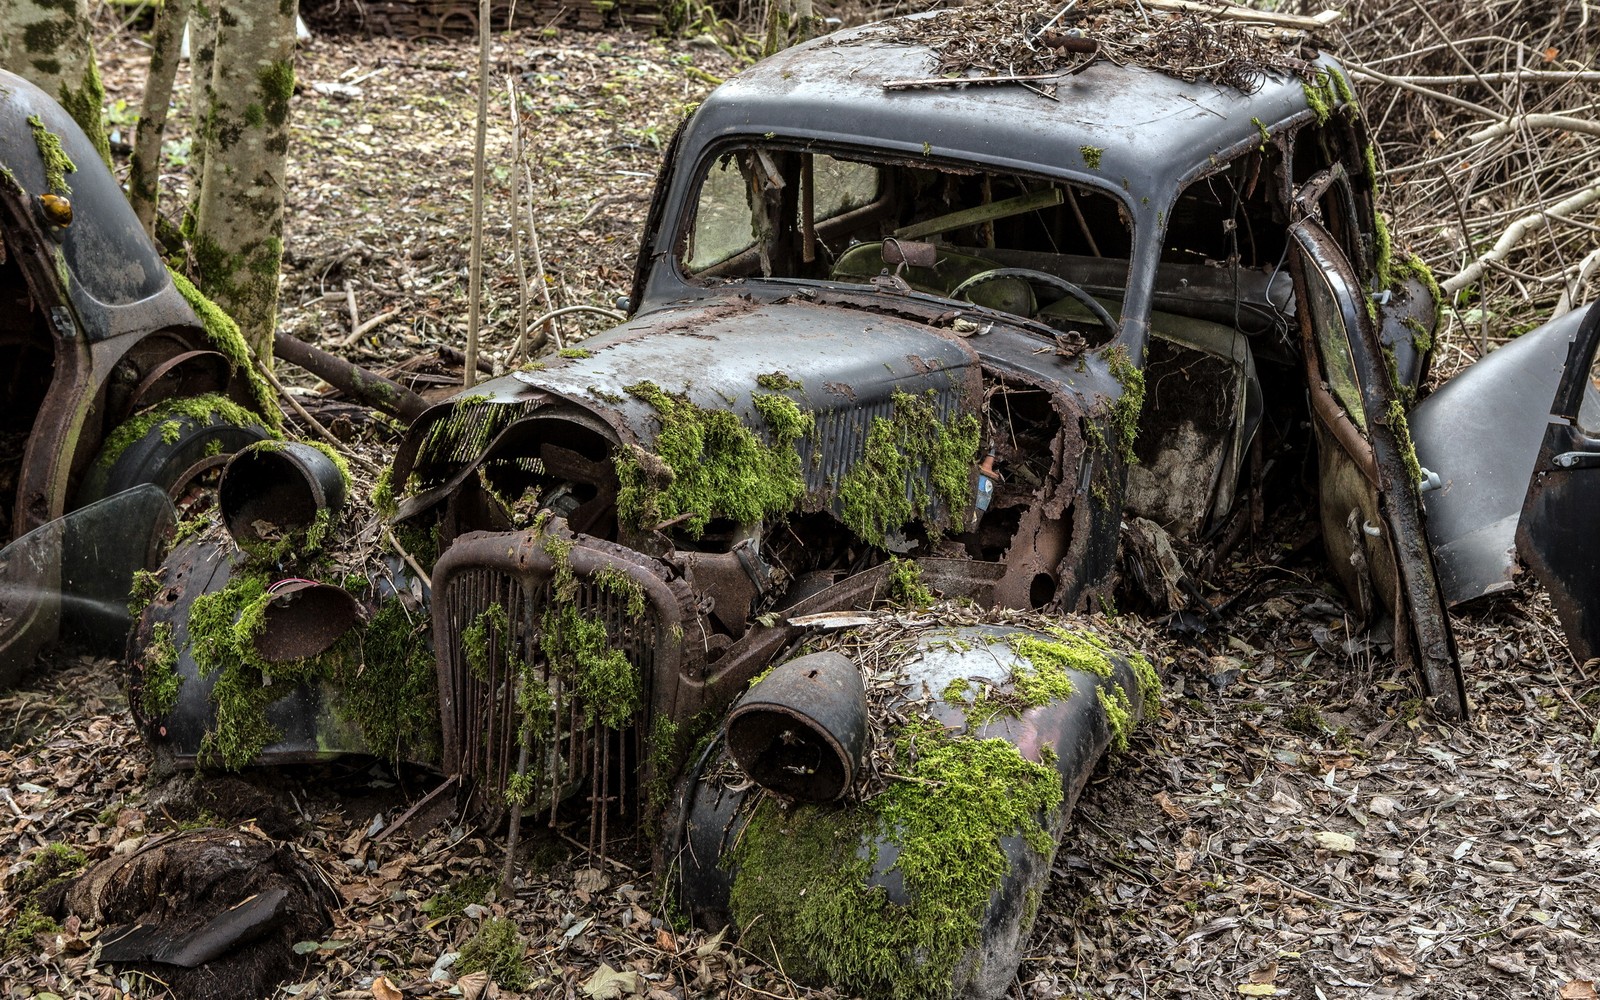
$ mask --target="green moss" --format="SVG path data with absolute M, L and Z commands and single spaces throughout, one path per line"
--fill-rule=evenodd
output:
M 1010 869 L 1000 841 L 1019 834 L 1040 857 L 1048 858 L 1055 847 L 1040 819 L 1062 801 L 1061 780 L 1049 763 L 1030 763 L 1008 741 L 950 737 L 933 725 L 909 726 L 896 742 L 894 770 L 905 777 L 868 802 L 847 807 L 803 805 L 786 812 L 769 796 L 759 801 L 733 852 L 732 914 L 752 951 L 774 955 L 792 976 L 823 976 L 852 993 L 899 998 L 949 996 L 962 954 L 979 940 L 983 918 L 993 894 Z M 898 905 L 869 881 L 878 858 L 873 843 L 891 843 L 898 849 L 891 868 L 901 876 L 910 904 Z
M 75 89 L 68 87 L 64 81 L 57 96 L 59 103 L 78 124 L 107 167 L 113 166 L 104 117 L 105 95 L 96 60 L 91 53 L 86 62 L 85 70 L 79 87 Z
M 351 634 L 359 640 L 340 643 L 324 660 L 336 689 L 331 703 L 336 714 L 357 728 L 366 746 L 374 754 L 395 763 L 401 760 L 438 760 L 441 745 L 437 672 L 427 611 L 410 612 L 400 599 L 390 599 L 381 604 L 364 626 Z
M 796 443 L 814 427 L 814 420 L 785 397 L 757 397 L 752 401 L 771 426 L 772 444 L 766 444 L 731 411 L 701 408 L 683 396 L 667 392 L 648 380 L 625 387 L 625 391 L 655 408 L 660 425 L 651 454 L 632 448 L 620 449 L 614 461 L 619 481 L 618 512 L 623 522 L 639 530 L 649 530 L 659 523 L 683 517 L 683 530 L 691 537 L 698 537 L 713 518 L 726 518 L 745 525 L 795 508 L 806 490 Z
M 551 666 L 566 678 L 583 704 L 585 725 L 593 725 L 597 720 L 607 728 L 620 729 L 626 726 L 640 707 L 642 680 L 623 651 L 612 645 L 603 620 L 583 615 L 573 604 L 546 609 L 541 624 L 541 647 Z
M 53 843 L 32 855 L 27 861 L 25 868 L 12 877 L 7 891 L 13 900 L 24 902 L 32 901 L 45 891 L 75 876 L 87 865 L 87 857 L 82 851 L 62 843 Z
M 36 146 L 43 165 L 45 182 L 49 191 L 63 197 L 71 197 L 71 189 L 66 175 L 79 169 L 64 150 L 59 137 L 46 126 L 38 115 L 31 115 L 27 120 L 33 134 Z
M 637 620 L 643 617 L 647 610 L 647 600 L 643 588 L 625 573 L 613 566 L 605 566 L 593 574 L 591 579 L 596 589 L 622 599 L 625 603 L 626 612 L 631 619 Z
M 558 357 L 569 359 L 587 359 L 593 357 L 593 353 L 588 350 L 580 348 L 565 348 L 557 351 Z
M 1138 430 L 1138 422 L 1145 399 L 1144 372 L 1133 364 L 1124 346 L 1118 345 L 1105 354 L 1109 370 L 1122 386 L 1122 394 L 1112 403 L 1111 416 L 1111 427 L 1121 449 L 1125 462 L 1130 465 L 1136 462 L 1134 451 Z
M 488 683 L 490 676 L 491 642 L 510 634 L 508 617 L 504 606 L 497 602 L 491 604 L 478 614 L 461 633 L 461 642 L 469 670 L 480 682 Z
M 261 112 L 266 122 L 276 127 L 287 124 L 295 80 L 292 62 L 288 60 L 279 60 L 270 63 L 258 72 L 258 79 L 264 103 Z
M 339 472 L 347 497 L 353 487 L 353 477 L 346 457 L 338 450 L 326 442 L 306 440 L 301 443 L 318 451 L 326 456 Z
M 532 983 L 524 958 L 526 943 L 517 931 L 515 922 L 508 918 L 492 917 L 484 922 L 462 948 L 454 969 L 457 976 L 484 970 L 503 989 L 522 991 L 529 989 Z
M 896 391 L 893 396 L 894 417 L 874 417 L 862 456 L 840 482 L 838 493 L 844 525 L 861 539 L 881 548 L 888 534 L 919 518 L 932 525 L 935 501 L 951 512 L 964 512 L 971 499 L 973 469 L 979 447 L 980 427 L 976 417 L 968 413 L 946 423 L 936 412 L 934 391 L 918 396 Z M 920 476 L 913 475 L 925 464 L 933 490 L 930 494 Z
M 1308 107 L 1313 111 L 1318 124 L 1325 124 L 1331 116 L 1332 104 L 1336 100 L 1329 87 L 1327 73 L 1319 70 L 1311 83 L 1302 82 L 1302 87 Z
M 393 520 L 398 510 L 392 466 L 385 466 L 378 475 L 372 491 L 371 498 L 374 508 L 384 520 Z
M 36 947 L 37 936 L 60 933 L 62 928 L 54 919 L 41 913 L 37 906 L 30 904 L 19 907 L 10 925 L 0 939 L 0 953 L 9 956 L 23 956 L 31 953 Z
M 496 887 L 499 881 L 496 875 L 488 873 L 464 877 L 455 884 L 421 904 L 418 909 L 436 920 L 461 915 L 467 906 L 482 902 Z
M 169 270 L 174 285 L 196 314 L 212 347 L 227 358 L 234 375 L 244 379 L 249 395 L 267 426 L 274 428 L 281 426 L 282 416 L 274 394 L 266 381 L 255 368 L 254 355 L 231 317 L 207 297 L 182 274 Z
M 1284 718 L 1284 725 L 1288 730 L 1308 736 L 1321 736 L 1326 730 L 1326 722 L 1315 706 L 1309 703 L 1302 703 L 1289 712 Z
M 1358 105 L 1355 95 L 1344 73 L 1336 68 L 1330 68 L 1327 73 L 1329 82 L 1336 100 L 1341 104 L 1352 114 L 1356 112 Z
M 914 560 L 891 557 L 889 561 L 889 570 L 887 579 L 889 598 L 892 603 L 908 607 L 925 607 L 934 603 L 935 597 L 923 580 L 921 565 Z
M 159 573 L 141 569 L 135 571 L 131 580 L 128 607 L 129 617 L 138 618 L 161 591 L 162 585 Z
M 143 655 L 140 700 L 146 717 L 152 719 L 167 716 L 176 705 L 183 678 L 177 671 L 178 651 L 173 639 L 173 630 L 171 622 L 158 622 L 152 628 L 151 640 Z
M 455 398 L 448 413 L 434 421 L 418 450 L 418 464 L 442 462 L 460 464 L 480 458 L 500 432 L 530 411 L 535 404 L 528 402 L 499 403 L 480 393 Z
M 756 381 L 758 386 L 772 392 L 784 392 L 799 391 L 803 392 L 804 388 L 803 384 L 795 380 L 782 371 L 774 371 L 774 372 L 758 375 Z
M 1271 140 L 1271 134 L 1266 124 L 1258 117 L 1252 117 L 1251 122 L 1257 127 L 1261 141 L 1258 147 L 1260 151 L 1265 152 Z
M 109 468 L 133 445 L 142 440 L 159 426 L 163 441 L 169 444 L 175 442 L 182 429 L 181 422 L 186 419 L 202 424 L 218 421 L 237 427 L 261 426 L 262 419 L 221 394 L 208 394 L 199 396 L 171 398 L 121 424 L 107 437 L 98 460 L 101 466 Z
M 1125 752 L 1128 748 L 1130 736 L 1136 722 L 1130 701 L 1125 691 L 1117 684 L 1099 686 L 1096 690 L 1096 695 L 1104 713 L 1111 733 L 1111 748 L 1118 752 Z
M 1104 149 L 1093 145 L 1081 145 L 1080 151 L 1086 167 L 1092 170 L 1099 170 Z
M 1414 487 L 1420 484 L 1423 478 L 1420 465 L 1409 430 L 1406 414 L 1403 406 L 1399 400 L 1391 400 L 1388 409 L 1388 422 L 1407 473 Z

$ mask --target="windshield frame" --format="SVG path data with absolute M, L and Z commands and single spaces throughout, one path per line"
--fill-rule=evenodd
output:
M 690 233 L 697 218 L 702 185 L 719 160 L 737 149 L 757 146 L 893 165 L 897 163 L 960 173 L 983 173 L 1021 176 L 1052 184 L 1065 184 L 1112 199 L 1128 231 L 1130 251 L 1123 277 L 1123 299 L 1117 334 L 1110 342 L 1142 350 L 1148 319 L 1150 288 L 1161 227 L 1153 216 L 1163 198 L 1135 199 L 1135 192 L 1100 175 L 1004 157 L 943 155 L 858 136 L 794 135 L 775 130 L 728 130 L 699 142 L 684 143 L 684 154 L 661 181 L 671 189 L 666 203 L 673 207 L 647 250 L 653 261 L 648 287 L 650 299 L 680 301 L 724 292 L 733 287 L 747 290 L 768 288 L 790 294 L 796 287 L 814 287 L 866 295 L 885 294 L 869 284 L 816 278 L 746 276 L 710 280 L 685 273 L 683 259 Z M 1041 321 L 934 294 L 914 291 L 905 297 L 928 303 L 952 304 L 1034 333 L 1058 332 Z

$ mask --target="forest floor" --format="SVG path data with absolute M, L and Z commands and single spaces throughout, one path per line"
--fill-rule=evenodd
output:
M 1526 590 L 1455 622 L 1475 713 L 1467 724 L 1432 721 L 1385 651 L 1354 635 L 1318 555 L 1297 563 L 1228 624 L 1165 650 L 1163 710 L 1126 752 L 1105 764 L 1079 801 L 1013 997 L 1593 998 L 1600 958 L 1600 675 L 1571 661 L 1542 594 Z M 154 776 L 120 691 L 118 662 L 60 655 L 0 698 L 0 854 L 14 862 L 46 843 L 67 842 L 100 859 L 179 825 L 248 823 L 294 844 L 332 878 L 344 903 L 326 940 L 308 943 L 307 977 L 280 994 L 295 997 L 479 996 L 481 981 L 455 982 L 448 963 L 488 916 L 511 916 L 523 934 L 525 981 L 502 997 L 822 997 L 740 947 L 738 929 L 671 930 L 659 910 L 644 860 L 593 861 L 565 829 L 534 834 L 513 896 L 486 894 L 503 861 L 503 834 L 450 821 L 418 839 L 373 840 L 427 786 L 426 774 L 360 763 L 202 779 Z M 476 52 L 466 41 L 417 43 L 344 37 L 312 39 L 303 49 L 295 104 L 282 315 L 287 330 L 377 368 L 464 338 Z M 519 79 L 545 273 L 553 304 L 611 305 L 625 294 L 660 152 L 684 110 L 734 66 L 715 45 L 616 34 L 568 35 L 526 31 L 497 42 L 496 63 Z M 0 997 L 159 995 L 157 983 L 131 983 L 93 962 L 92 933 L 77 928 L 0 961 Z M 511 121 L 502 86 L 491 122 L 485 356 L 503 366 L 514 342 L 519 306 L 510 238 Z M 110 98 L 138 105 L 144 57 L 127 36 L 109 34 L 101 49 Z M 169 206 L 185 190 L 182 135 L 170 145 Z

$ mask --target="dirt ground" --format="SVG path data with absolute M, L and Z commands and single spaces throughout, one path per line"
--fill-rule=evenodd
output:
M 1349 633 L 1343 605 L 1315 554 L 1280 563 L 1246 609 L 1222 626 L 1165 649 L 1165 708 L 1125 754 L 1107 763 L 1078 804 L 1014 997 L 1592 998 L 1600 968 L 1600 667 L 1572 663 L 1542 595 L 1527 590 L 1455 621 L 1476 713 L 1462 726 L 1435 723 L 1385 650 Z M 198 795 L 183 776 L 157 775 L 130 722 L 115 661 L 57 656 L 0 699 L 0 852 L 13 864 L 44 844 L 70 842 L 94 859 L 126 851 L 161 831 L 204 823 L 249 823 L 292 842 L 333 879 L 344 902 L 328 939 L 306 943 L 307 977 L 279 995 L 306 998 L 482 996 L 482 976 L 453 979 L 452 957 L 489 916 L 512 916 L 523 935 L 525 978 L 501 997 L 821 997 L 739 948 L 737 929 L 675 933 L 665 924 L 643 863 L 612 859 L 599 868 L 563 829 L 533 835 L 516 892 L 503 900 L 481 892 L 503 864 L 502 836 L 451 819 L 419 840 L 373 841 L 427 785 L 428 776 L 360 762 L 234 777 Z M 295 104 L 283 309 L 285 329 L 376 367 L 464 338 L 475 54 L 469 43 L 406 43 L 317 37 L 305 46 Z M 615 34 L 582 36 L 525 31 L 499 41 L 495 59 L 522 91 L 538 232 L 551 303 L 612 306 L 626 291 L 655 168 L 680 114 L 733 66 L 715 45 Z M 94 966 L 93 928 L 74 928 L 0 961 L 0 996 L 159 996 L 161 987 Z M 510 119 L 503 85 L 491 120 L 485 356 L 503 366 L 514 344 L 520 305 L 510 239 Z M 135 41 L 109 29 L 101 49 L 110 97 L 136 107 L 144 67 Z M 179 135 L 164 184 L 176 197 L 186 188 Z M 1239 554 L 1241 574 L 1272 556 L 1266 544 Z M 568 322 L 562 337 L 579 338 L 587 327 Z

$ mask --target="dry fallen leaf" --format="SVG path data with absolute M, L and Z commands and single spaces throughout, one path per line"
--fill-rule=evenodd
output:
M 1391 946 L 1374 946 L 1371 953 L 1376 964 L 1384 972 L 1409 977 L 1415 976 L 1417 969 L 1415 962 L 1410 958 Z
M 1189 819 L 1189 813 L 1180 805 L 1174 802 L 1166 792 L 1162 791 L 1154 795 L 1154 801 L 1168 817 L 1180 821 L 1185 821 Z
M 373 981 L 371 989 L 375 1000 L 402 1000 L 404 994 L 397 988 L 384 976 L 379 976 Z
M 480 970 L 460 977 L 455 984 L 461 991 L 464 1000 L 494 1000 L 498 995 L 498 986 L 491 979 L 487 971 Z
M 1268 983 L 1245 983 L 1237 985 L 1237 991 L 1243 996 L 1275 996 L 1278 991 L 1275 985 Z
M 1356 844 L 1355 838 L 1349 835 L 1332 831 L 1316 831 L 1312 836 L 1318 846 L 1327 850 L 1347 853 L 1355 850 Z
M 1597 995 L 1594 980 L 1573 980 L 1563 984 L 1558 995 L 1561 1000 L 1596 1000 Z
M 600 967 L 582 987 L 583 993 L 592 1000 L 620 1000 L 623 996 L 641 993 L 643 986 L 638 972 L 630 970 L 619 972 L 603 962 Z

